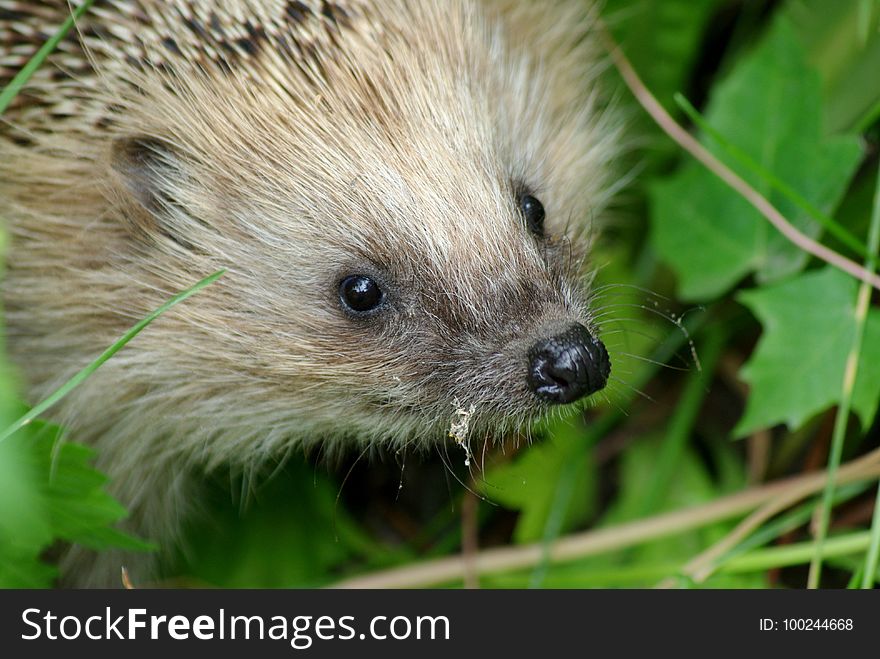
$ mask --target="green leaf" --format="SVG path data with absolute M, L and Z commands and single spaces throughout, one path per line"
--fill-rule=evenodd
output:
M 15 438 L 0 445 L 0 587 L 6 588 L 23 587 L 49 587 L 54 577 L 54 570 L 38 561 L 40 552 L 51 543 L 53 536 L 49 521 L 46 503 L 39 485 L 41 479 L 31 459 L 32 446 Z
M 0 588 L 8 589 L 15 588 L 50 588 L 57 575 L 57 569 L 42 562 L 39 558 L 39 551 L 17 547 L 4 543 L 0 548 Z
M 113 525 L 128 516 L 126 509 L 104 490 L 109 478 L 90 465 L 96 454 L 92 448 L 77 443 L 67 442 L 55 445 L 61 429 L 47 424 L 35 441 L 34 457 L 39 473 L 48 474 L 44 487 L 44 497 L 51 529 L 55 537 L 99 550 L 114 547 L 134 551 L 148 551 L 155 549 L 153 545 L 115 529 Z
M 738 298 L 756 314 L 764 328 L 764 333 L 753 355 L 742 371 L 742 378 L 752 386 L 745 412 L 735 430 L 737 437 L 782 422 L 795 429 L 813 415 L 839 402 L 847 356 L 851 348 L 856 321 L 855 308 L 858 283 L 847 275 L 829 267 L 821 271 L 804 274 L 781 284 L 740 294 Z M 876 413 L 880 391 L 880 311 L 873 309 L 868 312 L 858 373 L 853 394 L 853 410 L 859 418 L 863 428 L 869 427 Z
M 126 510 L 105 491 L 106 477 L 89 465 L 95 452 L 87 447 L 72 443 L 55 444 L 61 430 L 57 427 L 37 422 L 0 443 L 0 566 L 0 587 L 49 587 L 56 574 L 56 569 L 39 561 L 40 556 L 57 538 L 97 549 L 116 547 L 136 551 L 152 550 L 151 545 L 115 529 L 113 525 L 126 516 Z
M 564 532 L 570 530 L 585 520 L 592 511 L 596 500 L 596 473 L 591 454 L 575 436 L 582 427 L 570 420 L 567 424 L 559 423 L 550 435 L 553 439 L 532 446 L 512 462 L 490 470 L 480 488 L 489 499 L 511 509 L 522 511 L 513 536 L 516 542 L 523 543 L 540 540 L 543 536 L 547 520 L 551 513 L 556 496 L 557 484 L 562 472 L 573 465 L 571 505 L 561 512 L 565 515 L 560 530 Z
M 779 19 L 757 50 L 741 60 L 729 78 L 716 88 L 706 114 L 707 121 L 725 138 L 787 184 L 811 204 L 828 215 L 835 209 L 860 159 L 861 149 L 855 136 L 822 137 L 820 82 L 816 73 L 807 65 L 804 51 L 786 19 Z M 781 236 L 755 209 L 697 162 L 689 160 L 676 175 L 652 187 L 652 240 L 660 255 L 678 274 L 681 298 L 704 301 L 718 296 L 753 271 L 761 281 L 772 281 L 800 270 L 808 256 Z M 822 229 L 809 215 L 754 172 L 738 172 L 772 202 L 791 222 L 808 235 L 818 236 Z M 723 150 L 712 139 L 704 139 L 705 146 L 717 154 Z

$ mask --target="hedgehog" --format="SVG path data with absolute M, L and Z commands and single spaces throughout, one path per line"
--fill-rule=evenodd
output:
M 609 166 L 621 133 L 600 87 L 595 8 L 579 1 L 447 0 L 98 0 L 81 18 L 8 109 L 0 126 L 0 212 L 10 239 L 2 291 L 9 351 L 32 404 L 57 387 L 167 298 L 220 268 L 227 272 L 219 281 L 163 315 L 50 412 L 71 439 L 94 446 L 111 491 L 131 512 L 125 527 L 157 543 L 165 554 L 178 544 L 207 474 L 219 468 L 253 470 L 298 448 L 334 452 L 380 445 L 399 449 L 485 441 L 527 430 L 548 413 L 588 399 L 606 386 L 612 368 L 589 304 L 595 218 L 602 215 L 614 188 Z M 0 0 L 0 84 L 4 85 L 82 1 Z M 140 581 L 154 577 L 161 558 L 71 548 L 60 561 L 65 585 L 117 586 L 122 564 Z

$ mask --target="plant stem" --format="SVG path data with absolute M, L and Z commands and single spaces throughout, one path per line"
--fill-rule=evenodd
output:
M 804 234 L 789 222 L 768 200 L 728 167 L 722 163 L 671 117 L 643 83 L 629 61 L 610 36 L 607 29 L 602 29 L 601 34 L 612 59 L 621 76 L 637 100 L 666 134 L 726 184 L 739 194 L 758 211 L 788 240 L 804 251 L 862 281 L 880 290 L 880 276 Z
M 847 358 L 841 394 L 832 437 L 828 467 L 829 477 L 824 490 L 815 540 L 815 551 L 808 575 L 808 588 L 814 589 L 819 587 L 822 568 L 823 547 L 830 523 L 832 504 L 836 482 L 836 474 L 840 464 L 852 402 L 852 397 L 857 376 L 868 310 L 870 307 L 871 287 L 864 283 L 860 286 L 855 311 L 856 326 L 851 348 Z M 864 266 L 868 272 L 875 273 L 877 249 L 880 244 L 880 170 L 878 170 L 878 181 L 869 232 L 868 251 Z M 874 573 L 866 571 L 866 576 L 873 576 Z M 875 531 L 880 532 L 875 523 Z
M 876 496 L 871 529 L 871 542 L 866 557 L 862 581 L 862 588 L 872 588 L 874 583 L 880 557 L 880 485 L 878 485 L 878 491 Z M 874 256 L 871 263 L 876 266 L 876 256 L 880 247 L 880 167 L 878 167 L 878 179 L 875 191 L 874 205 L 869 233 L 869 245 Z M 862 302 L 864 291 L 860 290 L 859 302 Z M 865 297 L 870 298 L 867 294 Z

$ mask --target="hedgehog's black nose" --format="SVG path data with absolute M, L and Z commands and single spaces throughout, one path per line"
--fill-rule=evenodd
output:
M 547 339 L 538 341 L 529 351 L 528 383 L 537 396 L 550 403 L 559 404 L 568 403 L 600 390 L 605 387 L 610 371 L 610 360 L 605 346 L 597 339 L 582 324 L 574 324 L 565 332 Z

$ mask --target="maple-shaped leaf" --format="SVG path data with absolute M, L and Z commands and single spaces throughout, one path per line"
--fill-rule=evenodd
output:
M 783 283 L 741 293 L 738 298 L 760 319 L 764 332 L 753 355 L 741 371 L 742 378 L 752 386 L 744 415 L 734 431 L 738 437 L 782 422 L 795 429 L 810 417 L 840 402 L 846 361 L 851 350 L 856 329 L 856 300 L 858 283 L 846 274 L 830 267 L 823 270 L 803 274 Z M 876 413 L 880 396 L 880 310 L 872 308 L 868 312 L 858 363 L 858 372 L 853 391 L 852 408 L 865 428 L 869 427 Z
M 776 21 L 771 31 L 756 50 L 742 59 L 729 77 L 715 88 L 706 115 L 707 122 L 725 138 L 827 215 L 837 206 L 860 159 L 861 150 L 856 136 L 823 137 L 822 127 L 822 100 L 818 75 L 807 63 L 805 52 L 785 17 Z M 806 262 L 806 254 L 785 239 L 747 202 L 696 161 L 690 160 L 672 177 L 652 187 L 652 240 L 657 250 L 678 276 L 680 297 L 689 300 L 707 300 L 719 296 L 745 276 L 755 271 L 759 281 L 772 281 L 800 270 Z M 816 237 L 822 229 L 807 213 L 775 190 L 757 174 L 734 168 L 804 233 Z M 732 164 L 713 140 L 704 137 L 703 144 L 728 164 Z
M 40 560 L 42 554 L 57 538 L 97 549 L 117 547 L 134 551 L 147 551 L 153 549 L 152 545 L 127 534 L 114 527 L 128 513 L 105 489 L 108 479 L 89 464 L 95 457 L 94 449 L 71 442 L 55 443 L 61 433 L 58 427 L 37 420 L 0 443 L 0 587 L 49 587 L 57 571 Z

